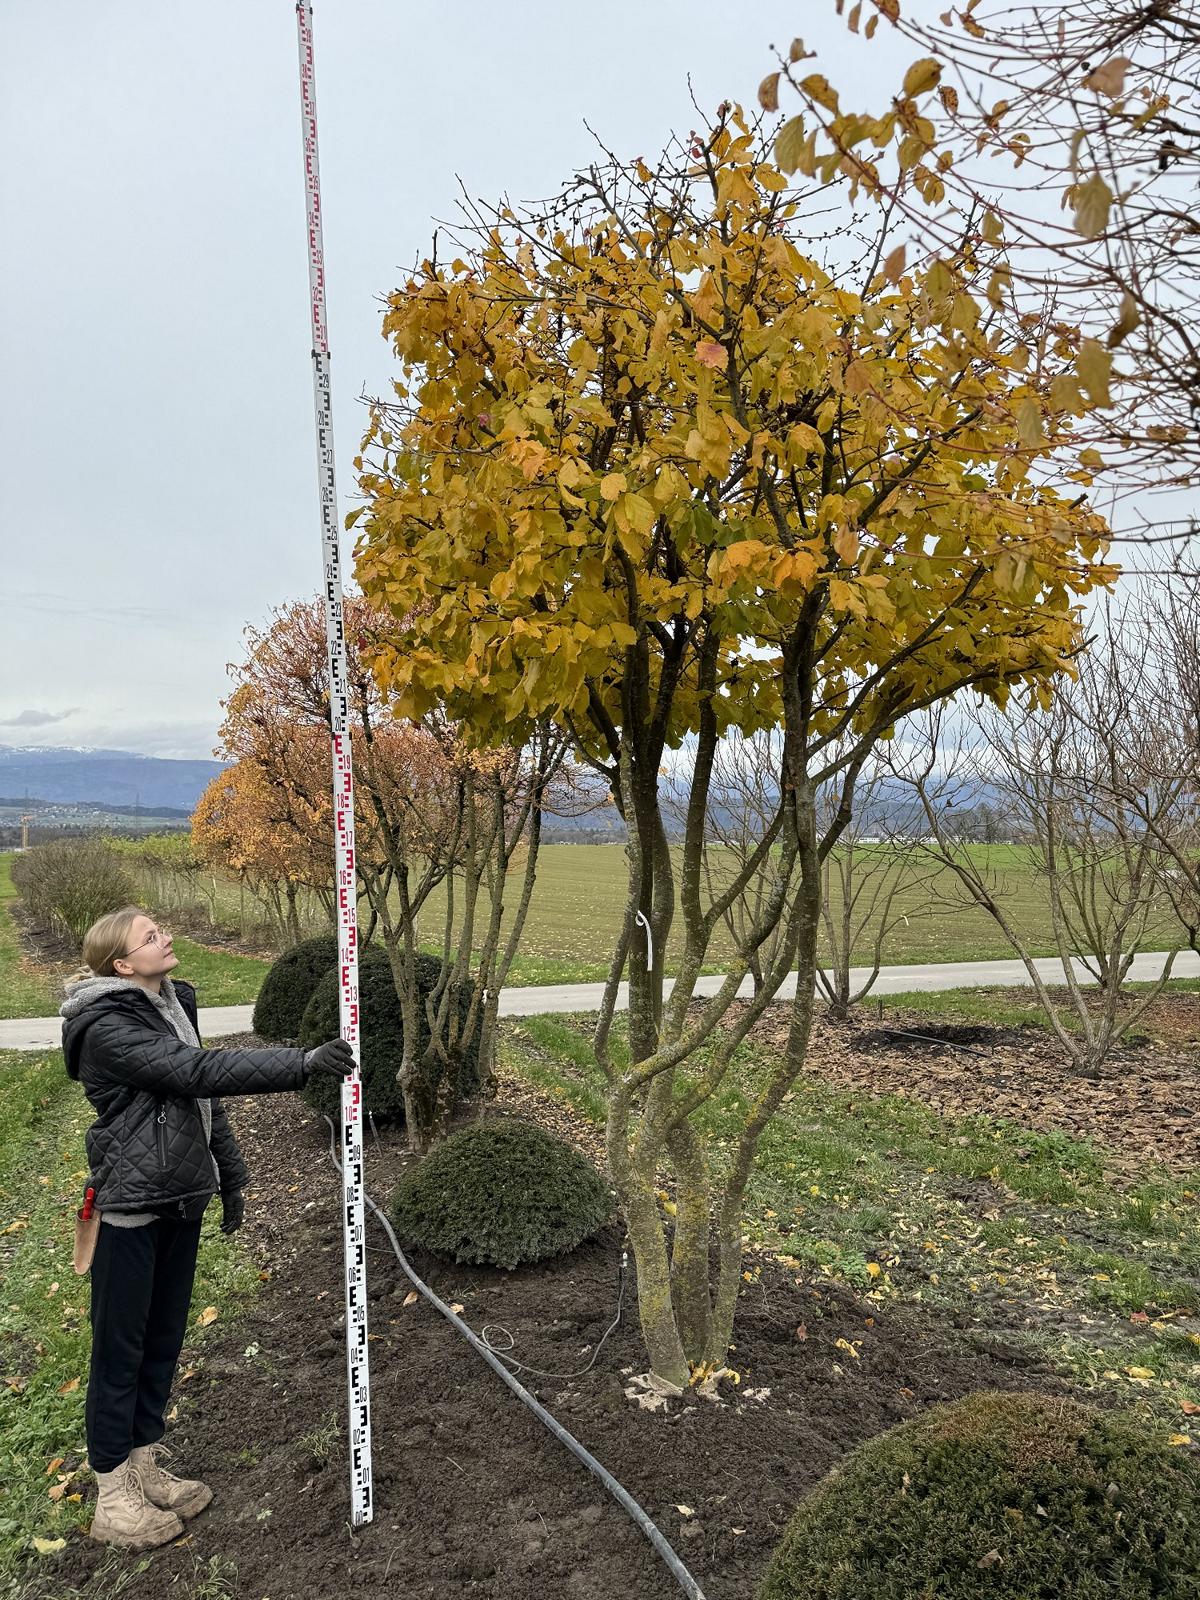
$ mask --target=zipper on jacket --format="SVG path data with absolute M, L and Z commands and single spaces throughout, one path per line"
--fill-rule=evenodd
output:
M 167 1160 L 165 1127 L 166 1121 L 166 1112 L 165 1101 L 160 1101 L 158 1114 L 156 1120 L 157 1146 L 160 1167 L 165 1168 Z

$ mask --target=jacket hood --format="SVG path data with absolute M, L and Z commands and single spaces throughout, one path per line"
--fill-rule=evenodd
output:
M 72 1079 L 78 1080 L 80 1052 L 87 1029 L 100 1016 L 112 1010 L 132 1010 L 135 1015 L 148 1007 L 156 1015 L 160 1014 L 151 997 L 138 985 L 127 979 L 111 976 L 86 978 L 66 986 L 64 1000 L 59 1009 L 63 1020 L 62 1044 L 67 1072 Z M 191 985 L 181 980 L 174 982 L 164 976 L 161 985 L 163 993 L 168 996 L 173 992 L 190 999 L 194 992 Z

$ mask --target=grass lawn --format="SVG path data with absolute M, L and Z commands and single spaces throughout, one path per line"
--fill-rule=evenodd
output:
M 29 966 L 24 959 L 18 931 L 11 916 L 10 902 L 17 897 L 11 874 L 12 852 L 0 852 L 0 1018 L 16 1018 L 49 1015 L 57 1009 L 58 1001 L 53 995 L 48 980 Z
M 88 1319 L 90 1279 L 74 1275 L 71 1260 L 74 1218 L 85 1176 L 83 1136 L 93 1116 L 82 1092 L 66 1075 L 60 1053 L 0 1052 L 0 1379 L 0 1594 L 18 1600 L 29 1559 L 38 1553 L 34 1540 L 48 1541 L 51 1551 L 70 1529 L 89 1520 L 79 1501 L 80 1481 L 86 1482 L 84 1408 L 90 1335 Z M 257 1273 L 217 1227 L 219 1208 L 211 1208 L 205 1219 L 191 1318 L 190 1343 L 204 1336 L 194 1319 L 210 1304 L 224 1317 L 258 1287 Z M 30 1462 L 40 1462 L 45 1471 L 31 1475 Z
M 1104 1389 L 1188 1432 L 1188 1406 L 1200 1406 L 1200 1173 L 1184 1182 L 1148 1167 L 1135 1187 L 1119 1186 L 1104 1146 L 985 1115 L 943 1117 L 910 1096 L 853 1094 L 813 1076 L 800 1079 L 763 1137 L 750 1184 L 745 1227 L 748 1241 L 809 1273 L 847 1283 L 868 1300 L 917 1302 L 983 1334 L 1048 1355 L 1086 1389 Z M 585 1119 L 603 1121 L 603 1087 L 582 1018 L 536 1017 L 509 1024 L 501 1047 L 504 1069 L 567 1101 Z M 765 1045 L 748 1040 L 718 1096 L 696 1115 L 718 1172 L 769 1058 Z

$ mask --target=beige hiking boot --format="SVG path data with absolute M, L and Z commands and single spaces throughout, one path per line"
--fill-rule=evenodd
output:
M 150 1549 L 167 1543 L 183 1534 L 183 1525 L 177 1515 L 147 1503 L 139 1473 L 130 1459 L 111 1471 L 95 1473 L 99 1491 L 98 1500 L 90 1532 L 93 1538 L 104 1543 L 130 1549 Z
M 172 1452 L 160 1442 L 147 1446 L 134 1448 L 129 1459 L 139 1475 L 146 1498 L 153 1506 L 172 1512 L 179 1518 L 188 1518 L 197 1514 L 209 1504 L 212 1498 L 212 1489 L 201 1481 L 183 1479 L 165 1470 L 160 1462 L 162 1457 L 170 1457 Z

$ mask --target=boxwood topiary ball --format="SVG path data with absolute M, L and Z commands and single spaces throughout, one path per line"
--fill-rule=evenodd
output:
M 337 964 L 339 943 L 334 935 L 323 935 L 300 943 L 283 954 L 271 967 L 265 977 L 254 1008 L 252 1029 L 262 1038 L 276 1042 L 296 1040 L 299 1036 L 303 1014 L 320 979 Z
M 860 1446 L 801 1503 L 787 1529 L 757 1594 L 760 1600 L 919 1600 L 1200 1600 L 1200 1459 L 1124 1413 L 1103 1413 L 1069 1400 L 1039 1394 L 981 1391 L 953 1404 L 940 1405 Z
M 591 1164 L 569 1145 L 526 1123 L 493 1119 L 451 1134 L 405 1174 L 396 1188 L 392 1210 L 394 1225 L 401 1240 L 459 1260 L 508 1268 L 570 1252 L 607 1222 L 612 1207 L 608 1186 Z
M 377 1119 L 404 1117 L 403 1091 L 396 1078 L 403 1052 L 403 1024 L 401 1007 L 387 952 L 374 946 L 361 953 L 359 965 L 360 1043 L 364 1109 Z M 304 1013 L 299 1032 L 300 1045 L 308 1050 L 340 1034 L 338 969 L 335 964 L 319 981 Z M 340 1087 L 329 1075 L 314 1075 L 304 1089 L 306 1100 L 319 1112 L 336 1119 L 340 1108 Z M 463 1101 L 478 1092 L 479 1082 L 477 1039 L 459 1062 L 456 1098 Z M 422 997 L 434 990 L 442 970 L 439 959 L 419 954 L 416 960 L 418 990 Z M 436 1060 L 423 1071 L 424 1094 L 433 1097 L 440 1086 L 445 1066 Z M 474 987 L 469 984 L 459 996 L 460 1019 L 465 1019 Z M 417 1049 L 424 1050 L 430 1033 L 422 1010 Z

